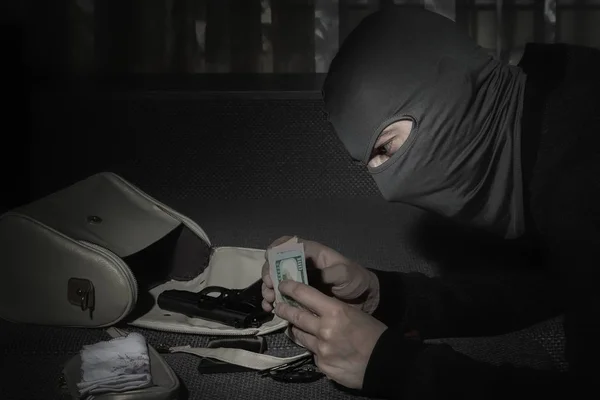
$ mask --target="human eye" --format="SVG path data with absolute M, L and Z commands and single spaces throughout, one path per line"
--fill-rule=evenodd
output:
M 381 165 L 390 159 L 403 145 L 407 139 L 412 129 L 413 124 L 411 120 L 400 120 L 391 125 L 382 132 L 376 142 L 373 148 L 369 163 L 369 166 L 374 167 Z
M 380 146 L 379 148 L 382 153 L 379 154 L 384 154 L 390 156 L 395 152 L 393 145 L 395 138 L 392 138 Z

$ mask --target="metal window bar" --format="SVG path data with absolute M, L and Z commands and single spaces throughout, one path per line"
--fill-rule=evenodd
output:
M 450 19 L 456 22 L 456 4 L 455 0 L 424 0 L 424 7 L 429 10 L 433 11 Z
M 556 11 L 557 4 L 557 0 L 544 0 L 544 24 L 545 42 L 552 43 L 556 41 L 557 33 L 557 9 Z
M 325 73 L 343 39 L 365 16 L 381 7 L 393 6 L 424 7 L 453 19 L 477 39 L 478 31 L 491 33 L 490 52 L 503 61 L 513 62 L 520 43 L 514 43 L 520 33 L 516 32 L 517 12 L 523 17 L 522 10 L 533 11 L 534 37 L 526 39 L 542 42 L 554 42 L 564 39 L 559 31 L 559 19 L 569 11 L 577 11 L 577 15 L 600 8 L 600 0 L 518 0 L 152 0 L 153 9 L 142 0 L 104 0 L 100 2 L 89 0 L 60 0 L 76 4 L 90 20 L 95 20 L 90 29 L 94 31 L 90 41 L 95 48 L 95 61 L 91 50 L 87 63 L 104 72 L 152 71 L 161 72 L 310 72 Z M 588 19 L 581 27 L 575 26 L 572 40 L 578 42 L 593 41 L 590 37 L 592 28 Z M 166 15 L 163 28 L 153 30 L 148 21 L 154 9 Z M 496 28 L 477 26 L 485 21 L 480 11 L 485 11 L 495 22 Z M 262 19 L 261 23 L 245 20 L 241 14 L 252 14 L 254 19 Z M 314 5 L 313 11 L 308 10 L 310 4 Z M 569 12 L 568 18 L 574 18 L 573 13 Z M 564 25 L 572 29 L 573 23 Z

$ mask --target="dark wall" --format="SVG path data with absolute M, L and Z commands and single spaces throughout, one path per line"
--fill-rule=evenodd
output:
M 0 112 L 2 137 L 0 147 L 0 212 L 4 209 L 12 207 L 26 200 L 29 196 L 28 179 L 29 175 L 28 162 L 29 117 L 28 113 L 29 89 L 29 72 L 26 66 L 23 44 L 26 38 L 24 28 L 20 22 L 23 9 L 1 6 L 0 7 L 0 48 L 2 52 L 2 61 L 0 65 L 1 88 L 4 101 Z

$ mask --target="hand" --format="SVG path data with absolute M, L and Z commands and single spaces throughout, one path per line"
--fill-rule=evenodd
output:
M 332 297 L 327 296 L 314 288 L 292 280 L 287 280 L 280 283 L 279 290 L 284 294 L 292 298 L 312 312 L 283 303 L 278 303 L 275 308 L 275 314 L 288 321 L 292 325 L 291 332 L 295 340 L 314 354 L 316 365 L 327 377 L 351 389 L 362 389 L 364 377 L 367 365 L 374 347 L 382 333 L 387 329 L 386 325 L 360 310 Z
M 379 282 L 377 277 L 374 273 L 345 257 L 336 251 L 317 242 L 298 238 L 298 242 L 303 244 L 308 267 L 314 266 L 319 270 L 322 283 L 331 285 L 331 293 L 337 298 L 361 310 L 370 314 L 376 309 L 379 302 Z M 262 306 L 265 311 L 272 311 L 275 294 L 272 280 L 270 276 L 268 260 L 264 262 L 262 270 L 263 283 L 262 288 L 263 299 Z M 268 249 L 282 244 L 290 240 L 293 236 L 284 236 L 272 242 Z M 309 285 L 316 286 L 313 281 L 309 276 Z

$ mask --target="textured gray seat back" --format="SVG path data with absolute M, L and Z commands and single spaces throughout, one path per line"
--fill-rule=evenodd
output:
M 110 169 L 155 195 L 167 194 L 179 198 L 212 199 L 252 199 L 345 198 L 379 196 L 377 189 L 364 168 L 353 163 L 327 123 L 321 100 L 314 99 L 223 99 L 184 93 L 175 94 L 117 93 L 112 95 L 86 92 L 75 95 L 58 95 L 46 92 L 38 95 L 34 133 L 33 173 L 35 194 L 50 192 L 58 185 L 64 185 L 103 169 Z M 54 162 L 66 158 L 78 168 Z M 57 140 L 53 132 L 61 132 L 61 137 Z

